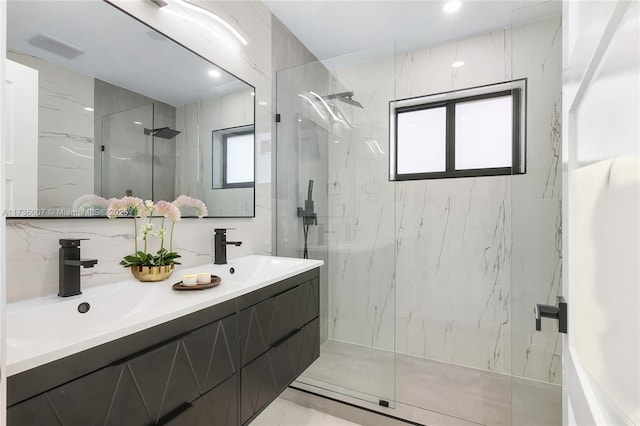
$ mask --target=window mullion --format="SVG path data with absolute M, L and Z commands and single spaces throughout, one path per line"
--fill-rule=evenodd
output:
M 449 173 L 453 173 L 455 170 L 455 104 L 456 103 L 452 102 L 447 103 L 446 116 L 447 123 L 446 124 L 446 171 Z

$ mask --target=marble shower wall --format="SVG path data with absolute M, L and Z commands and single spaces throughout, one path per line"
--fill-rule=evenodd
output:
M 160 128 L 165 127 L 176 128 L 176 108 L 171 105 L 101 80 L 95 79 L 95 98 L 94 113 L 96 125 L 94 150 L 96 175 L 94 192 L 108 198 L 125 196 L 127 189 L 138 188 L 133 190 L 133 195 L 146 199 L 150 199 L 153 185 L 153 198 L 157 200 L 172 200 L 176 198 L 174 190 L 176 153 L 175 139 L 154 138 L 144 135 L 144 126 L 151 128 Z M 107 145 L 107 155 L 113 155 L 108 166 L 102 160 L 101 145 Z M 133 109 L 145 109 L 141 117 L 132 115 Z M 143 122 L 143 126 L 131 125 L 133 121 Z M 131 148 L 129 141 L 137 146 Z M 109 140 L 103 140 L 103 136 L 108 136 Z M 106 165 L 110 170 L 103 170 Z M 104 177 L 108 182 L 102 182 Z M 119 160 L 123 157 L 128 159 Z
M 69 208 L 77 196 L 93 192 L 94 178 L 93 150 L 94 142 L 94 117 L 92 113 L 83 109 L 94 105 L 94 78 L 81 74 L 44 60 L 15 51 L 7 51 L 7 58 L 38 70 L 38 194 L 37 198 L 38 208 Z
M 152 2 L 120 0 L 112 2 L 132 15 L 256 87 L 256 101 L 266 104 L 256 106 L 256 150 L 257 162 L 256 217 L 251 219 L 185 219 L 176 226 L 173 246 L 182 254 L 184 266 L 192 266 L 210 261 L 213 227 L 234 227 L 233 238 L 243 241 L 243 245 L 228 252 L 230 258 L 249 253 L 271 254 L 271 133 L 272 129 L 271 88 L 271 13 L 261 2 L 209 1 L 200 3 L 233 24 L 248 41 L 248 45 L 234 50 L 219 44 L 216 37 L 207 32 L 196 29 L 187 22 L 164 15 Z M 82 243 L 83 256 L 99 258 L 99 262 L 94 269 L 82 269 L 82 282 L 84 286 L 114 282 L 130 276 L 130 272 L 118 265 L 119 258 L 131 251 L 133 228 L 131 220 L 85 219 L 59 219 L 55 220 L 6 220 L 7 301 L 57 293 L 58 239 L 72 237 L 91 239 Z M 193 19 L 201 19 L 195 14 Z
M 393 322 L 395 318 L 395 349 L 402 353 L 559 384 L 560 339 L 549 324 L 542 333 L 535 333 L 532 310 L 535 303 L 553 302 L 560 286 L 561 241 L 559 159 L 559 112 L 561 97 L 561 22 L 559 17 L 432 47 L 396 55 L 396 92 L 368 99 L 373 80 L 387 64 L 384 60 L 365 69 L 358 66 L 332 72 L 363 104 L 371 122 L 382 123 L 382 129 L 372 125 L 370 135 L 354 135 L 348 146 L 336 145 L 329 159 L 329 195 L 334 202 L 330 215 L 329 240 L 335 242 L 335 250 L 330 250 L 330 283 L 336 297 L 330 297 L 330 338 L 387 349 L 394 347 Z M 392 183 L 387 180 L 388 101 L 506 81 L 511 79 L 528 78 L 527 174 L 519 176 L 446 179 Z M 370 151 L 366 140 L 382 142 L 382 152 Z M 450 63 L 464 59 L 465 67 L 452 68 Z M 390 306 L 396 293 L 396 317 Z

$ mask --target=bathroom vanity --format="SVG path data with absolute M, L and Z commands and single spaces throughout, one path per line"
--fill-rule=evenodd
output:
M 261 256 L 245 256 L 226 264 L 183 269 L 177 273 L 209 272 L 222 277 L 219 287 L 198 291 L 172 291 L 171 286 L 179 277 L 160 283 L 142 283 L 131 281 L 86 289 L 85 293 L 70 300 L 51 297 L 9 304 L 7 313 L 8 425 L 186 425 L 244 425 L 252 420 L 319 356 L 319 261 Z

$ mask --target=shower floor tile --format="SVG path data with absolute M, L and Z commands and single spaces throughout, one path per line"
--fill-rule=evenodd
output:
M 310 391 L 328 390 L 331 396 L 361 404 L 365 407 L 423 424 L 460 425 L 529 425 L 552 426 L 561 424 L 561 387 L 500 374 L 401 354 L 394 354 L 390 352 L 333 340 L 329 340 L 321 346 L 321 356 L 303 375 L 298 381 Z M 392 408 L 380 407 L 377 402 L 380 397 L 392 401 Z

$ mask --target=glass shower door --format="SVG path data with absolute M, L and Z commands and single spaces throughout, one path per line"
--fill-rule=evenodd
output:
M 140 107 L 116 113 L 103 117 L 102 122 L 102 144 L 103 148 L 101 174 L 101 196 L 105 198 L 120 197 L 128 195 L 138 197 L 144 200 L 152 199 L 153 165 L 154 152 L 153 137 L 148 130 L 153 129 L 153 104 L 149 104 Z
M 281 256 L 305 257 L 325 260 L 321 272 L 321 356 L 300 378 L 295 385 L 311 391 L 343 399 L 353 398 L 371 403 L 394 406 L 395 399 L 395 187 L 388 179 L 388 102 L 393 99 L 395 91 L 393 49 L 388 46 L 280 71 L 277 75 L 277 111 L 282 119 L 277 125 L 277 253 Z M 363 74 L 374 67 L 378 72 Z

